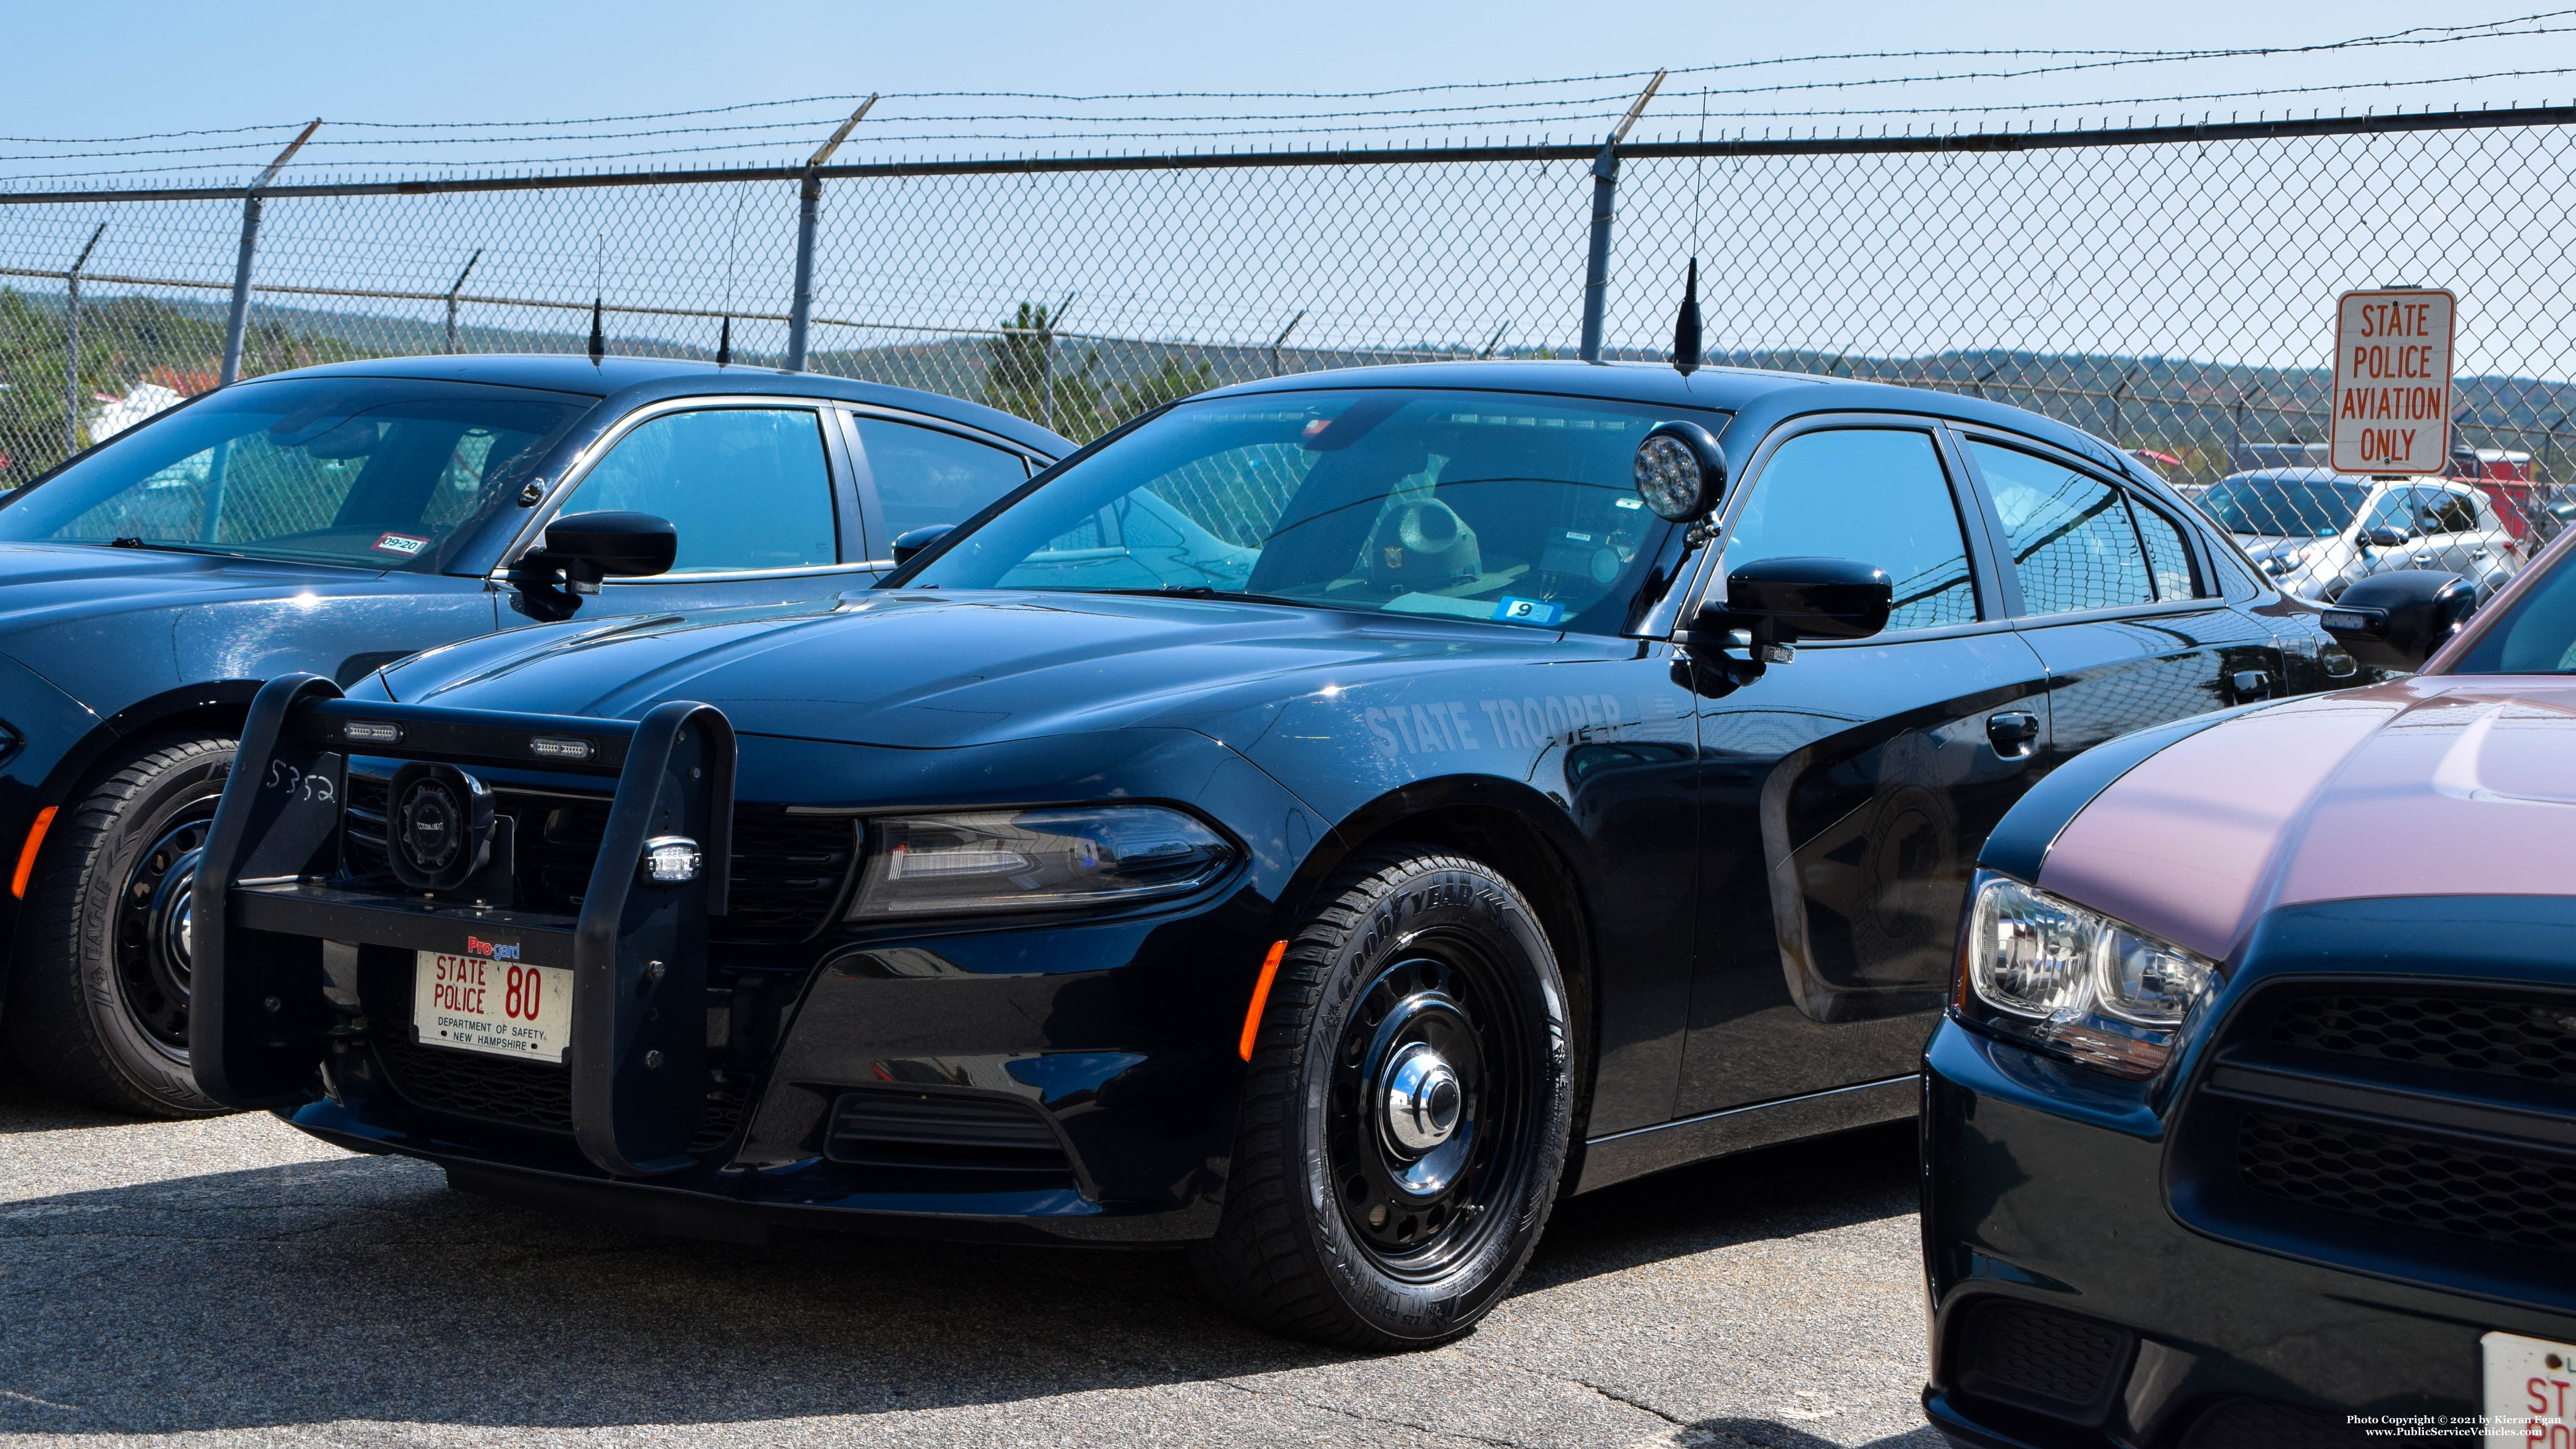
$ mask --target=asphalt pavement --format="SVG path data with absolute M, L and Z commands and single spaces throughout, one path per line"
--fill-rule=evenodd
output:
M 1517 1290 L 1472 1336 L 1437 1351 L 1367 1358 L 1280 1341 L 1214 1313 L 1175 1254 L 955 1245 L 827 1234 L 782 1235 L 758 1247 L 659 1237 L 454 1192 L 434 1167 L 337 1152 L 261 1114 L 174 1125 L 116 1120 L 0 1085 L 0 1437 L 81 1445 L 1266 1445 L 1761 1446 L 1765 1449 L 1940 1449 L 1919 1411 L 1924 1335 L 1910 1127 L 1901 1125 L 1690 1168 L 1565 1203 Z

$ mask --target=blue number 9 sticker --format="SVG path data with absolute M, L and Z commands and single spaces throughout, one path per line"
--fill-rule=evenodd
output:
M 1553 625 L 1561 622 L 1564 615 L 1564 605 L 1558 603 L 1505 596 L 1498 603 L 1492 616 L 1493 621 L 1543 625 Z

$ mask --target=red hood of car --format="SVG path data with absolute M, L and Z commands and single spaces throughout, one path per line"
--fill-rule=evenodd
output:
M 2290 701 L 2216 724 L 2153 754 L 2095 798 L 2068 823 L 2048 850 L 2037 885 L 2208 956 L 2227 960 L 2260 916 L 2280 906 L 2328 900 L 2427 895 L 2576 895 L 2576 683 L 2557 676 L 2435 676 Z

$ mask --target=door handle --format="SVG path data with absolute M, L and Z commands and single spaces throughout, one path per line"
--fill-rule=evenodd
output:
M 2271 684 L 2267 673 L 2259 670 L 2242 670 L 2230 675 L 2229 684 L 2236 701 L 2241 703 L 2270 698 Z
M 2011 760 L 2028 759 L 2033 752 L 2040 730 L 2040 722 L 2036 713 L 2014 709 L 1988 716 L 1986 728 L 1991 747 L 2000 758 Z

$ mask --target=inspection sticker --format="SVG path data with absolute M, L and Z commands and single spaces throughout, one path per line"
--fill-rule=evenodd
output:
M 431 541 L 427 538 L 386 531 L 372 546 L 375 550 L 406 556 L 418 555 Z

